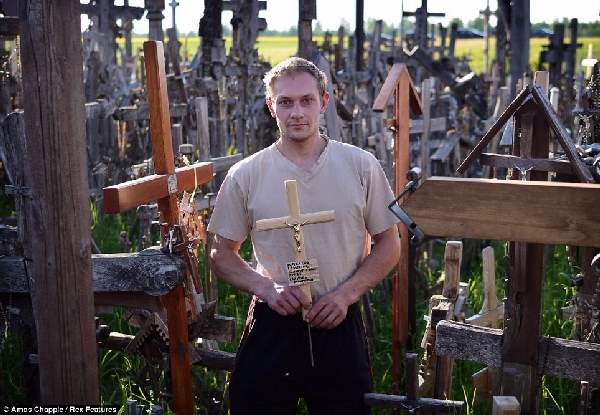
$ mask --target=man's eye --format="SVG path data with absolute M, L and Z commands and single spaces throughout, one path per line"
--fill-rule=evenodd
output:
M 289 100 L 282 100 L 281 102 L 280 100 L 280 105 L 287 106 L 291 105 L 291 101 Z
M 303 103 L 306 104 L 311 104 L 313 100 L 313 98 L 311 97 L 306 97 L 308 98 L 303 98 Z

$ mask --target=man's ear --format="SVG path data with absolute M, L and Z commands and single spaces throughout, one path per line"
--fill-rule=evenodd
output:
M 273 107 L 273 103 L 272 98 L 271 96 L 267 96 L 266 99 L 266 103 L 270 113 L 273 118 L 277 118 L 275 116 L 275 111 Z
M 325 91 L 323 94 L 321 101 L 321 113 L 324 113 L 326 109 L 329 102 L 330 95 L 328 91 Z

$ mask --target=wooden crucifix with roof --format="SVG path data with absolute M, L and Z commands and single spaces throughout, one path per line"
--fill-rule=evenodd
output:
M 149 41 L 144 43 L 144 53 L 147 81 L 147 90 L 150 112 L 150 127 L 155 174 L 136 180 L 104 188 L 104 207 L 106 213 L 119 213 L 156 199 L 160 213 L 162 245 L 167 246 L 172 243 L 172 236 L 175 228 L 179 223 L 179 208 L 176 200 L 179 193 L 196 187 L 212 180 L 213 174 L 212 162 L 204 162 L 181 168 L 175 169 L 164 61 L 163 42 Z M 188 335 L 187 312 L 183 285 L 179 285 L 161 299 L 167 313 L 169 337 L 171 385 L 174 402 L 174 411 L 181 415 L 194 414 L 194 405 L 192 387 L 190 349 Z
M 392 95 L 394 95 L 394 114 L 393 118 L 386 120 L 386 124 L 394 133 L 394 194 L 400 194 L 408 181 L 407 176 L 410 166 L 409 154 L 410 156 L 409 140 L 410 118 L 411 111 L 417 115 L 423 114 L 423 109 L 421 101 L 405 65 L 400 63 L 395 63 L 390 70 L 372 108 L 374 112 L 383 112 Z M 416 327 L 416 308 L 413 295 L 409 295 L 409 248 L 408 244 L 409 234 L 406 226 L 398 224 L 402 243 L 400 260 L 394 271 L 392 282 L 392 295 L 393 299 L 392 318 L 392 378 L 397 392 L 399 388 L 401 356 L 402 348 L 408 343 L 408 332 Z
M 287 263 L 287 267 L 288 279 L 291 286 L 299 286 L 310 301 L 312 301 L 310 284 L 318 281 L 318 266 L 315 259 L 307 259 L 302 227 L 309 224 L 313 224 L 329 222 L 335 220 L 335 212 L 331 210 L 304 214 L 300 212 L 300 204 L 296 180 L 285 180 L 285 186 L 287 197 L 289 215 L 284 217 L 258 220 L 256 223 L 256 231 L 263 231 L 288 228 L 291 229 L 295 247 L 294 252 L 295 260 Z M 314 364 L 312 352 L 312 343 L 309 336 L 309 344 L 311 352 L 311 364 Z M 303 317 L 307 311 L 303 309 Z M 310 327 L 309 332 L 310 337 Z
M 504 330 L 477 328 L 450 322 L 440 322 L 437 327 L 436 354 L 466 360 L 470 360 L 500 368 L 502 393 L 517 396 L 525 414 L 538 413 L 541 376 L 545 374 L 600 383 L 600 349 L 597 345 L 542 336 L 540 315 L 544 272 L 544 245 L 600 246 L 600 218 L 597 207 L 600 202 L 600 185 L 593 184 L 594 179 L 579 157 L 573 143 L 553 110 L 542 86 L 546 83 L 544 73 L 537 73 L 534 86 L 524 88 L 468 156 L 457 171 L 462 174 L 479 156 L 480 164 L 510 169 L 506 180 L 432 177 L 404 201 L 402 207 L 428 236 L 458 236 L 466 238 L 509 241 L 506 268 L 507 277 Z M 486 146 L 508 120 L 514 116 L 513 155 L 483 153 Z M 549 133 L 551 129 L 569 161 L 549 159 Z M 548 182 L 548 171 L 573 175 L 585 183 Z

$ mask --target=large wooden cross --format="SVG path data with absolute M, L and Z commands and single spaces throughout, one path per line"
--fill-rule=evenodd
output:
M 179 210 L 177 202 L 178 193 L 192 189 L 211 180 L 213 175 L 212 163 L 207 162 L 199 163 L 187 167 L 175 169 L 173 152 L 168 98 L 164 65 L 163 42 L 149 41 L 144 43 L 144 55 L 147 79 L 147 90 L 150 112 L 150 127 L 155 174 L 136 180 L 104 188 L 104 207 L 106 213 L 119 213 L 148 202 L 156 200 L 160 211 L 162 244 L 168 244 L 170 231 L 179 223 Z M 192 387 L 190 352 L 183 285 L 179 285 L 168 294 L 162 297 L 163 305 L 167 312 L 170 348 L 171 387 L 174 398 L 174 411 L 181 415 L 193 414 L 194 410 Z
M 409 142 L 410 116 L 411 111 L 416 114 L 423 114 L 423 108 L 419 95 L 412 82 L 409 72 L 404 64 L 396 63 L 391 68 L 372 107 L 374 112 L 383 112 L 392 95 L 394 95 L 394 118 L 386 120 L 387 126 L 394 131 L 394 188 L 395 194 L 400 194 L 408 181 L 406 176 L 410 167 L 409 157 L 410 153 Z M 402 242 L 400 250 L 401 254 L 399 262 L 394 271 L 392 282 L 392 377 L 396 393 L 399 389 L 401 356 L 403 347 L 407 344 L 409 331 L 416 327 L 416 308 L 413 295 L 409 295 L 409 291 L 414 292 L 414 281 L 409 281 L 409 246 L 407 242 L 409 239 L 408 228 L 402 224 L 398 225 Z
M 286 180 L 285 183 L 288 205 L 289 216 L 277 218 L 257 220 L 256 225 L 257 231 L 264 231 L 278 229 L 289 228 L 292 230 L 295 243 L 295 258 L 296 262 L 303 262 L 307 260 L 302 226 L 312 224 L 329 222 L 335 220 L 335 212 L 331 210 L 305 214 L 300 213 L 300 206 L 296 180 Z M 300 286 L 306 296 L 312 301 L 310 287 L 310 283 L 302 283 L 298 280 L 299 284 L 292 282 L 292 284 Z M 303 310 L 303 315 L 305 314 L 305 310 Z M 288 272 L 294 273 L 293 270 Z

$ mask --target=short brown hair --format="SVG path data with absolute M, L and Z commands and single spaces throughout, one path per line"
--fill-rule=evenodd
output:
M 327 89 L 327 78 L 324 72 L 311 62 L 305 59 L 298 57 L 291 57 L 279 63 L 264 75 L 263 81 L 265 85 L 267 97 L 271 97 L 275 80 L 287 75 L 296 74 L 304 72 L 310 74 L 317 82 L 319 95 L 321 99 Z

